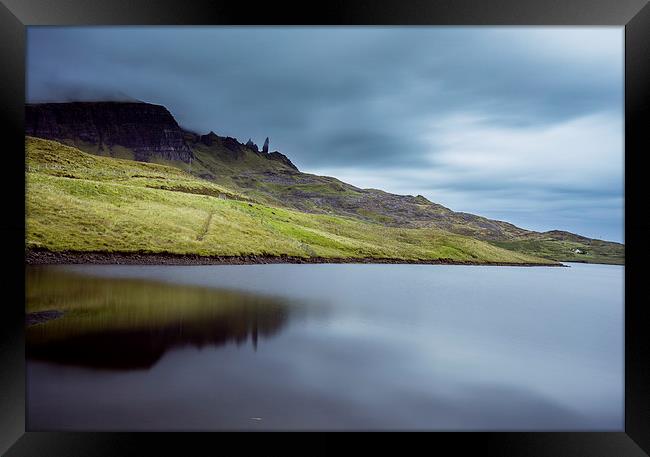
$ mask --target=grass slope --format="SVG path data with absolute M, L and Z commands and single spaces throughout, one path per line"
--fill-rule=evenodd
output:
M 554 231 L 541 233 L 523 229 L 509 223 L 466 213 L 452 211 L 421 196 L 405 196 L 392 194 L 376 189 L 360 189 L 335 178 L 299 172 L 277 162 L 270 161 L 246 150 L 236 158 L 229 156 L 224 146 L 217 142 L 213 146 L 191 143 L 196 159 L 191 167 L 181 162 L 168 162 L 174 166 L 184 168 L 189 172 L 243 193 L 273 206 L 281 206 L 317 214 L 331 214 L 395 227 L 412 228 L 430 227 L 484 241 L 494 245 L 525 254 L 560 261 L 617 264 L 624 264 L 624 244 L 591 239 L 566 232 Z
M 27 247 L 58 251 L 155 252 L 208 255 L 287 255 L 303 257 L 367 257 L 421 260 L 447 259 L 478 262 L 549 263 L 553 262 L 433 228 L 405 228 L 391 227 L 347 217 L 305 213 L 252 201 L 242 194 L 168 166 L 95 156 L 53 141 L 27 137 Z
M 524 254 L 560 261 L 617 264 L 624 264 L 624 244 L 591 239 L 566 232 L 536 232 L 523 229 L 503 221 L 498 221 L 471 214 L 453 211 L 441 205 L 432 202 L 421 196 L 405 196 L 392 194 L 375 189 L 361 189 L 331 177 L 314 175 L 297 171 L 280 162 L 271 160 L 243 147 L 235 154 L 223 142 L 224 138 L 214 135 L 215 143 L 209 146 L 198 141 L 195 134 L 187 133 L 187 138 L 196 158 L 191 164 L 179 161 L 167 161 L 155 156 L 150 159 L 156 163 L 169 165 L 270 206 L 288 208 L 308 213 L 336 215 L 395 227 L 410 228 L 430 227 L 484 241 L 493 245 Z M 119 146 L 101 147 L 78 140 L 64 139 L 65 143 L 92 154 L 121 158 L 133 159 L 134 152 Z

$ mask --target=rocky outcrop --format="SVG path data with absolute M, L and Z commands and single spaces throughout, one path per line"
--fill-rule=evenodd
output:
M 277 151 L 268 152 L 269 144 L 269 137 L 266 138 L 262 151 L 260 151 L 257 145 L 249 138 L 245 144 L 232 137 L 223 137 L 216 134 L 212 131 L 205 135 L 200 135 L 187 131 L 183 133 L 190 147 L 193 148 L 201 144 L 211 148 L 213 154 L 223 159 L 232 160 L 239 160 L 244 158 L 246 154 L 252 152 L 261 157 L 281 163 L 295 171 L 299 171 L 287 156 Z
M 275 151 L 268 154 L 268 158 L 282 163 L 295 170 L 298 171 L 298 168 L 292 163 L 288 157 L 281 153 L 277 151 Z
M 230 137 L 220 137 L 221 141 L 221 144 L 227 149 L 232 152 L 240 153 L 241 151 L 242 145 L 238 142 L 236 138 Z
M 113 147 L 120 146 L 132 150 L 135 160 L 148 161 L 155 156 L 168 160 L 176 160 L 187 162 L 194 156 L 185 140 L 183 132 L 170 112 L 163 106 L 144 103 L 118 102 L 75 102 L 71 103 L 26 104 L 25 121 L 25 129 L 26 135 L 78 144 L 83 143 L 95 145 L 100 150 L 106 150 L 110 153 Z
M 209 147 L 216 146 L 222 146 L 227 152 L 227 156 L 234 158 L 240 158 L 244 156 L 242 149 L 243 145 L 234 138 L 232 137 L 222 137 L 211 131 L 206 135 L 201 135 L 199 138 L 199 142 Z
M 200 142 L 207 146 L 211 146 L 216 143 L 219 138 L 214 132 L 210 131 L 208 134 L 199 136 L 199 140 Z
M 245 154 L 244 149 L 245 151 L 244 145 L 240 143 L 234 137 L 223 137 L 218 135 L 211 131 L 205 135 L 197 135 L 190 132 L 185 132 L 185 136 L 191 149 L 194 149 L 198 146 L 203 145 L 219 152 L 218 156 L 223 159 L 232 160 L 242 159 Z

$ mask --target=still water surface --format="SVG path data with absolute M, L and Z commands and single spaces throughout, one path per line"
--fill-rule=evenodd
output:
M 61 310 L 64 316 L 27 328 L 28 430 L 285 430 L 308 429 L 355 430 L 623 430 L 623 267 L 571 264 L 571 268 L 416 265 L 322 265 L 176 266 L 71 266 L 27 267 L 27 298 L 29 311 Z

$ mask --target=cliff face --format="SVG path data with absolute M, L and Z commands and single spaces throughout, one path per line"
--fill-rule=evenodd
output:
M 183 132 L 173 117 L 165 107 L 144 103 L 104 102 L 77 102 L 73 103 L 26 104 L 25 130 L 27 135 L 49 139 L 80 141 L 96 145 L 101 149 L 110 149 L 114 146 L 120 146 L 133 150 L 135 160 L 149 161 L 153 155 L 169 160 L 180 160 L 188 163 L 194 155 L 182 136 Z

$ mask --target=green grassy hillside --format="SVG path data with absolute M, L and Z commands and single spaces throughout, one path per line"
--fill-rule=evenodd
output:
M 27 137 L 27 247 L 60 251 L 155 252 L 209 255 L 285 255 L 305 257 L 368 257 L 416 260 L 450 259 L 461 261 L 529 263 L 554 263 L 525 254 L 513 252 L 475 239 L 449 233 L 436 228 L 408 228 L 392 227 L 353 218 L 321 214 L 309 214 L 286 208 L 274 207 L 246 197 L 241 193 L 199 178 L 173 167 L 91 155 L 53 141 Z
M 240 148 L 235 156 L 224 145 L 221 137 L 216 136 L 214 143 L 208 146 L 194 140 L 188 135 L 187 140 L 195 154 L 195 161 L 190 165 L 177 161 L 167 163 L 255 198 L 270 205 L 287 207 L 310 213 L 337 215 L 394 227 L 409 228 L 435 228 L 448 232 L 484 241 L 494 245 L 525 254 L 561 261 L 616 264 L 624 264 L 624 244 L 591 239 L 566 232 L 556 231 L 541 233 L 523 229 L 507 222 L 494 220 L 471 214 L 453 211 L 422 196 L 396 195 L 376 189 L 361 189 L 334 178 L 300 172 L 280 162 L 271 161 L 249 149 Z

